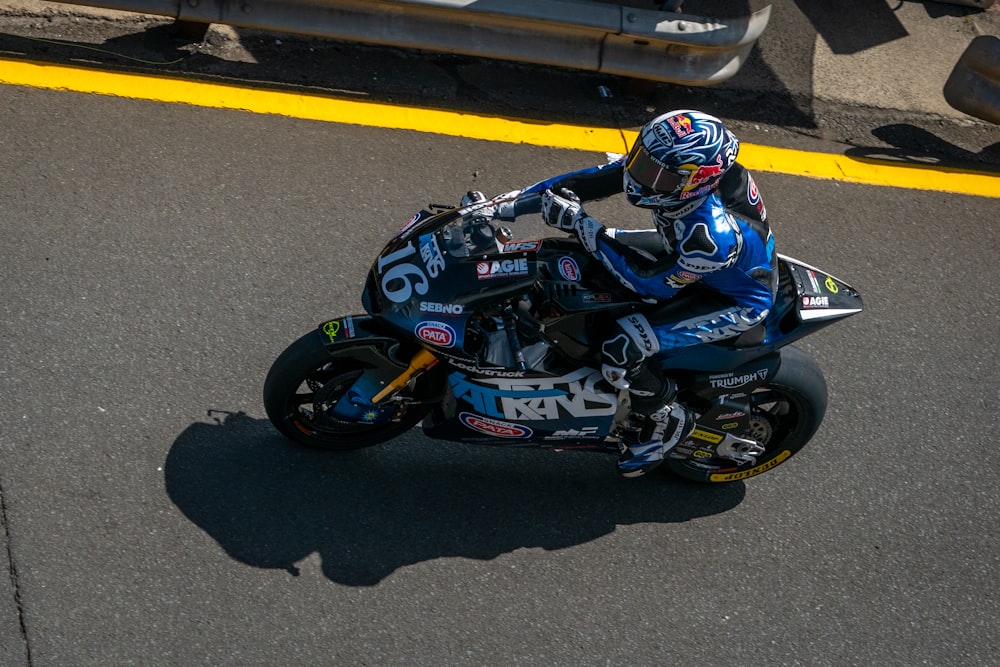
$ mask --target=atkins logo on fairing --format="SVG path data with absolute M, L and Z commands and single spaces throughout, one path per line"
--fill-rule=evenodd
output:
M 448 377 L 456 400 L 465 402 L 476 412 L 498 419 L 517 421 L 540 421 L 567 418 L 601 417 L 614 415 L 617 408 L 617 396 L 597 390 L 596 385 L 603 377 L 600 371 L 588 368 L 582 368 L 565 375 L 553 378 L 471 378 L 460 372 L 453 373 Z

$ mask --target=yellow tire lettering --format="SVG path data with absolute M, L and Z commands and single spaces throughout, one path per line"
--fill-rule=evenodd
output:
M 761 474 L 775 467 L 784 461 L 792 455 L 791 450 L 784 450 L 772 459 L 762 464 L 746 470 L 734 473 L 720 474 L 714 474 L 710 475 L 709 480 L 713 482 L 724 482 L 737 481 Z

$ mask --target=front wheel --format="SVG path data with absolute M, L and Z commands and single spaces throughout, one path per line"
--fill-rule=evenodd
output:
M 781 350 L 781 361 L 778 370 L 767 383 L 750 394 L 750 429 L 744 437 L 754 439 L 765 451 L 746 463 L 738 464 L 727 458 L 668 460 L 668 468 L 672 472 L 689 480 L 712 483 L 723 483 L 741 480 L 764 473 L 783 463 L 805 446 L 818 429 L 824 416 L 827 404 L 827 386 L 821 370 L 814 360 L 797 347 L 789 346 Z
M 273 425 L 284 435 L 299 444 L 309 447 L 330 450 L 351 450 L 375 445 L 402 434 L 417 424 L 431 408 L 413 388 L 405 388 L 383 404 L 371 404 L 370 398 L 405 369 L 406 365 L 392 358 L 391 342 L 362 340 L 332 349 L 327 347 L 318 332 L 313 331 L 291 344 L 273 363 L 264 383 L 263 398 L 266 412 Z

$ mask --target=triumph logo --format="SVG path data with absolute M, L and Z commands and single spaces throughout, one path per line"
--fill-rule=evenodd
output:
M 738 376 L 722 376 L 710 378 L 709 381 L 713 388 L 732 389 L 736 389 L 748 384 L 766 381 L 768 374 L 768 369 L 761 369 L 754 372 Z

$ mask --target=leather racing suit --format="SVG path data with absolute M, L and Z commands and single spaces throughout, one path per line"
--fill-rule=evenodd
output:
M 603 346 L 604 363 L 626 370 L 634 411 L 652 410 L 672 399 L 673 390 L 664 380 L 658 365 L 651 369 L 647 360 L 657 354 L 677 348 L 736 337 L 761 324 L 773 305 L 778 280 L 776 255 L 764 205 L 751 174 L 737 162 L 727 171 L 716 190 L 673 211 L 657 209 L 651 210 L 655 230 L 635 231 L 605 229 L 596 235 L 594 255 L 623 285 L 655 305 L 643 313 L 619 318 Z M 576 194 L 582 204 L 623 192 L 623 159 L 611 163 L 564 174 L 547 180 L 544 185 L 558 194 L 563 188 Z M 681 313 L 669 301 L 685 288 L 697 283 L 709 288 L 695 306 L 686 305 Z

